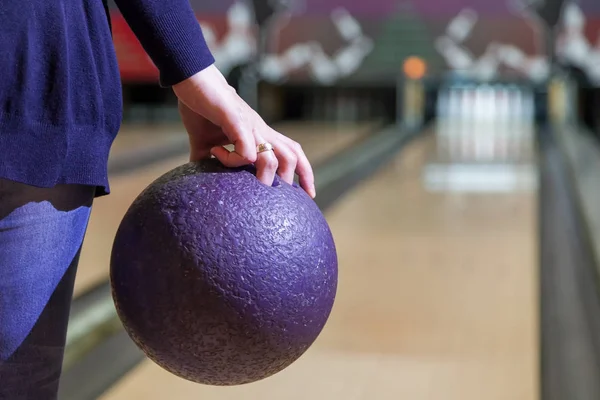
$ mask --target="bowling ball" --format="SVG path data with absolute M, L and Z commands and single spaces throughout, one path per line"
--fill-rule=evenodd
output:
M 246 384 L 266 378 L 288 367 L 308 350 L 325 326 L 333 306 L 337 288 L 337 256 L 333 238 L 326 220 L 313 200 L 299 187 L 276 179 L 272 186 L 265 185 L 256 178 L 254 169 L 250 167 L 231 169 L 224 167 L 215 158 L 179 166 L 154 181 L 136 198 L 126 213 L 116 233 L 111 256 L 110 277 L 113 299 L 123 326 L 137 346 L 155 363 L 177 376 L 198 383 L 220 386 Z

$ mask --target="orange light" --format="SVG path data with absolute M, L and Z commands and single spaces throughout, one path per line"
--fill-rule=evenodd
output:
M 416 80 L 421 79 L 424 77 L 427 71 L 427 66 L 426 62 L 422 59 L 415 56 L 411 56 L 405 60 L 403 67 L 404 74 L 410 79 Z

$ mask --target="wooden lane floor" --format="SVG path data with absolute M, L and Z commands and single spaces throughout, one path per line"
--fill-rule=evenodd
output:
M 421 178 L 425 160 L 432 147 L 432 139 L 422 139 L 414 142 L 393 162 L 330 209 L 327 215 L 338 245 L 340 268 L 339 292 L 331 318 L 320 338 L 302 358 L 283 372 L 258 383 L 228 388 L 200 386 L 177 378 L 146 360 L 103 395 L 100 400 L 158 399 L 251 400 L 267 399 L 378 400 L 538 400 L 538 339 L 536 197 L 535 193 L 472 194 L 464 193 L 425 192 Z
M 178 165 L 187 162 L 187 155 L 182 155 L 152 165 L 143 169 L 111 178 L 111 195 L 97 199 L 94 206 L 86 238 L 83 246 L 79 270 L 75 285 L 75 297 L 108 278 L 108 268 L 113 239 L 121 219 L 132 201 L 146 186 L 159 176 Z M 370 123 L 357 125 L 343 124 L 336 125 L 315 123 L 288 123 L 275 126 L 278 130 L 301 144 L 311 163 L 318 163 L 371 131 L 376 126 Z M 115 143 L 117 153 L 124 154 L 123 146 L 129 149 L 146 142 L 142 141 L 143 131 L 140 127 L 124 132 L 125 139 Z M 175 137 L 183 133 L 174 126 L 164 128 L 164 136 Z M 147 141 L 154 140 L 161 143 L 164 139 L 160 137 L 160 131 L 149 132 Z
M 134 150 L 153 148 L 162 145 L 167 145 L 175 141 L 185 140 L 187 136 L 181 124 L 167 123 L 163 124 L 151 124 L 123 125 L 113 144 L 111 151 L 111 158 L 122 156 L 126 156 L 130 152 Z

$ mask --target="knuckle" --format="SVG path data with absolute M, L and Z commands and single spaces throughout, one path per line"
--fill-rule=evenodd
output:
M 285 148 L 284 148 L 280 151 L 281 159 L 287 163 L 293 163 L 293 164 L 297 163 L 298 159 L 298 157 L 296 153 Z
M 273 157 L 267 157 L 265 161 L 265 167 L 270 170 L 274 170 L 277 169 L 279 163 L 278 162 L 277 158 Z
M 291 147 L 294 151 L 294 152 L 298 153 L 302 153 L 303 151 L 302 145 L 299 143 L 295 141 L 292 141 L 291 146 Z
M 298 160 L 298 156 L 296 154 L 292 153 L 286 157 L 288 162 L 292 164 L 297 164 Z
M 249 151 L 246 151 L 245 154 L 241 154 L 241 156 L 244 160 L 245 162 L 250 163 L 254 163 L 257 161 L 258 157 L 256 153 L 253 153 Z
M 246 131 L 246 127 L 244 121 L 243 116 L 237 113 L 236 113 L 232 116 L 231 121 L 231 125 L 235 133 L 238 137 L 243 138 L 244 136 L 244 132 Z

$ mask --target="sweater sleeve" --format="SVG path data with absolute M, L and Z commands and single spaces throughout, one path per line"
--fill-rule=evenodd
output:
M 214 63 L 214 58 L 207 45 L 199 23 L 188 0 L 114 0 L 121 13 L 147 53 L 158 69 L 160 74 L 160 86 L 168 87 L 180 82 L 197 73 Z

